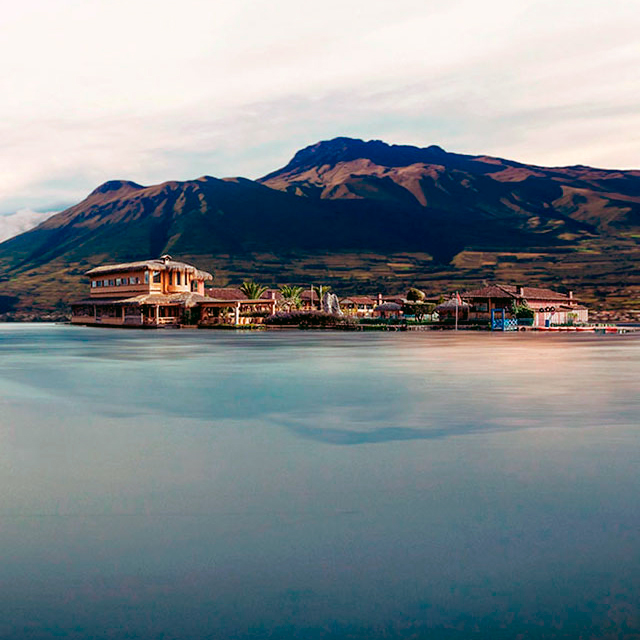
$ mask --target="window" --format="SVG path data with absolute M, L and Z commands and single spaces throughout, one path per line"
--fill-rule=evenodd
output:
M 176 272 L 175 276 L 176 280 L 175 284 L 179 286 L 180 284 L 181 286 L 181 274 L 180 272 Z
M 121 284 L 121 280 L 120 278 L 116 278 L 115 283 L 116 286 L 120 286 Z
M 153 274 L 153 283 L 161 283 L 161 272 L 157 271 L 154 271 Z
M 144 274 L 144 282 L 145 284 L 149 284 L 149 271 L 145 271 Z
M 191 291 L 193 292 L 197 292 L 198 283 L 195 279 L 191 281 Z
M 96 285 L 98 288 L 102 287 L 103 283 L 103 281 L 101 280 L 97 280 L 96 283 Z
M 114 281 L 113 279 L 109 279 L 108 281 L 108 285 L 110 286 L 114 286 Z
M 138 282 L 138 278 L 136 277 L 130 277 L 129 279 L 129 283 L 130 285 L 137 284 Z
M 95 281 L 91 281 L 91 288 L 96 288 L 97 284 L 97 282 Z

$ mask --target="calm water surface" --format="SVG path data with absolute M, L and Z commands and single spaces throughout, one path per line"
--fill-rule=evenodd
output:
M 632 336 L 442 334 L 248 333 L 169 331 L 143 332 L 46 325 L 0 325 L 0 638 L 219 638 L 262 639 L 637 638 L 640 631 L 640 339 Z

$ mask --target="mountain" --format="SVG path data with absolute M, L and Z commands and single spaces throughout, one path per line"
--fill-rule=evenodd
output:
M 401 289 L 412 284 L 435 291 L 494 278 L 551 284 L 583 290 L 590 301 L 615 297 L 615 304 L 629 306 L 640 289 L 637 259 L 640 234 L 640 172 L 603 170 L 582 166 L 547 168 L 496 158 L 449 153 L 436 146 L 421 148 L 339 137 L 300 150 L 286 166 L 256 181 L 239 178 L 218 179 L 206 176 L 196 180 L 147 186 L 116 180 L 101 185 L 84 200 L 29 231 L 0 244 L 0 311 L 25 315 L 60 305 L 83 292 L 83 272 L 97 264 L 146 258 L 168 253 L 214 272 L 219 285 L 249 277 L 271 285 L 289 282 L 326 283 L 343 292 Z
M 612 171 L 580 166 L 548 168 L 484 156 L 472 156 L 446 152 L 438 146 L 423 148 L 387 144 L 383 142 L 338 138 L 308 147 L 298 152 L 287 166 L 262 178 L 262 184 L 296 195 L 322 199 L 364 199 L 415 205 L 428 209 L 433 207 L 453 213 L 464 212 L 467 220 L 481 218 L 497 218 L 519 227 L 545 232 L 563 227 L 568 232 L 601 232 L 605 230 L 621 230 L 640 227 L 640 171 Z

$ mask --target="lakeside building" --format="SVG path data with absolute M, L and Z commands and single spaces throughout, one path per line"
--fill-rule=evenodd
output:
M 317 310 L 321 308 L 321 302 L 316 291 L 309 288 L 304 288 L 300 295 L 301 306 L 301 310 L 306 311 L 312 311 Z
M 527 305 L 533 312 L 533 326 L 538 327 L 548 326 L 552 324 L 561 325 L 588 323 L 588 309 L 574 298 L 572 290 L 567 295 L 550 289 L 498 284 L 492 284 L 481 288 L 462 292 L 459 297 L 468 305 L 459 309 L 460 319 L 471 320 L 489 320 L 493 309 L 504 309 L 509 313 L 513 306 Z
M 212 275 L 189 264 L 173 260 L 171 256 L 165 255 L 157 259 L 99 266 L 90 270 L 86 274 L 90 280 L 90 297 L 72 304 L 72 323 L 120 326 L 163 326 L 181 324 L 187 312 L 206 300 L 204 282 L 214 279 Z
M 278 289 L 266 289 L 258 299 L 249 299 L 241 289 L 232 287 L 205 288 L 205 282 L 214 280 L 212 274 L 165 255 L 158 259 L 98 266 L 86 272 L 89 279 L 89 298 L 72 303 L 72 324 L 153 327 L 188 325 L 210 326 L 223 324 L 236 326 L 261 324 L 266 317 L 275 313 L 283 296 Z M 510 317 L 514 306 L 528 306 L 534 317 L 527 324 L 537 327 L 556 325 L 587 324 L 589 310 L 574 298 L 572 292 L 566 294 L 543 288 L 493 284 L 461 293 L 457 303 L 452 300 L 437 307 L 441 319 L 457 316 L 460 321 L 490 321 L 494 310 L 503 310 Z M 388 319 L 403 317 L 412 302 L 401 296 L 359 295 L 342 298 L 340 304 L 345 315 L 362 319 L 374 317 Z M 316 310 L 319 304 L 317 293 L 309 288 L 301 291 L 301 308 L 307 311 Z
M 340 306 L 344 313 L 349 316 L 359 318 L 369 318 L 373 316 L 374 310 L 378 303 L 376 299 L 369 296 L 352 296 L 340 299 Z
M 71 304 L 72 313 L 71 322 L 75 324 L 117 326 L 148 327 L 177 326 L 181 324 L 198 324 L 202 325 L 229 324 L 240 325 L 261 322 L 263 316 L 275 312 L 276 296 L 271 290 L 266 297 L 256 300 L 250 300 L 238 289 L 205 289 L 205 282 L 213 280 L 212 275 L 189 264 L 173 260 L 170 256 L 166 255 L 158 259 L 100 266 L 89 270 L 86 274 L 90 280 L 89 298 Z
M 198 304 L 200 311 L 199 325 L 208 326 L 227 324 L 240 326 L 252 324 L 261 324 L 265 316 L 275 313 L 279 294 L 278 290 L 268 289 L 257 299 L 250 299 L 238 288 L 227 287 L 223 288 L 213 288 L 206 290 L 206 298 Z

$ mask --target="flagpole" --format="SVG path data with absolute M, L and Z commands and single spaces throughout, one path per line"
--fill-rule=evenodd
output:
M 455 329 L 457 332 L 458 328 L 458 306 L 459 296 L 457 290 L 456 293 L 456 297 L 455 316 Z

